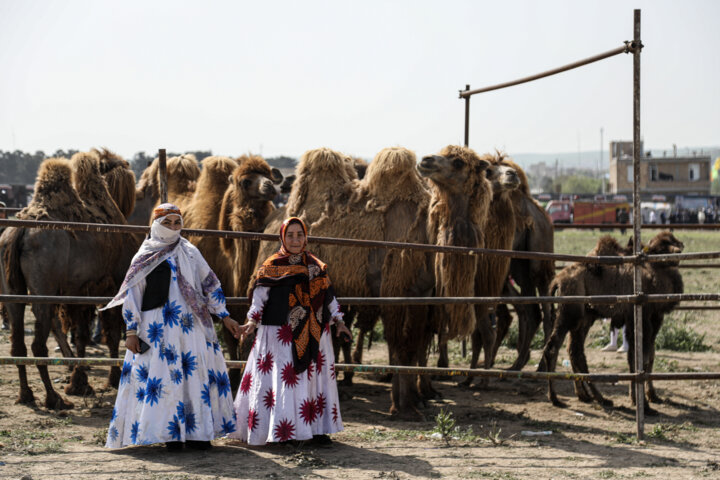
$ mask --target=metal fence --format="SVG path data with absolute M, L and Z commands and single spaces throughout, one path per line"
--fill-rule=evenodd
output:
M 469 100 L 472 95 L 520 84 L 559 73 L 623 53 L 633 53 L 633 87 L 634 190 L 633 194 L 634 216 L 632 225 L 623 224 L 569 225 L 565 228 L 633 228 L 635 255 L 621 256 L 587 256 L 443 246 L 393 242 L 317 237 L 308 237 L 309 242 L 361 248 L 410 249 L 425 251 L 473 255 L 499 255 L 514 258 L 548 260 L 615 265 L 629 263 L 634 265 L 635 279 L 633 294 L 584 297 L 471 297 L 339 298 L 340 303 L 347 305 L 430 305 L 468 303 L 472 304 L 587 303 L 625 303 L 634 305 L 635 327 L 636 373 L 587 374 L 470 369 L 397 366 L 350 365 L 338 364 L 336 368 L 343 371 L 433 375 L 471 376 L 507 378 L 547 379 L 602 382 L 630 381 L 636 383 L 636 405 L 637 435 L 640 440 L 644 433 L 644 382 L 651 380 L 703 380 L 720 378 L 720 373 L 648 373 L 643 371 L 642 348 L 641 310 L 644 303 L 679 301 L 719 301 L 720 294 L 694 294 L 648 295 L 641 292 L 640 265 L 645 262 L 674 261 L 720 258 L 720 252 L 661 255 L 644 255 L 640 242 L 640 229 L 680 227 L 665 225 L 641 225 L 638 188 L 639 182 L 640 98 L 640 53 L 643 47 L 640 37 L 640 10 L 634 10 L 634 40 L 608 52 L 543 73 L 511 82 L 475 90 L 467 89 L 459 93 L 466 101 L 465 145 L 469 138 Z M 0 219 L 0 226 L 133 234 L 146 234 L 150 228 L 142 226 Z M 117 359 L 0 357 L 0 365 L 95 365 L 120 366 L 123 360 Z M 105 304 L 110 297 L 91 297 L 0 295 L 0 302 L 67 304 Z M 256 241 L 278 241 L 278 235 L 259 233 L 185 229 L 184 234 L 190 236 L 209 236 L 225 238 L 239 238 Z M 161 167 L 161 200 L 166 201 L 166 175 Z M 228 297 L 228 304 L 249 303 L 246 297 Z M 710 225 L 682 225 L 686 228 L 715 229 Z M 244 362 L 228 362 L 228 368 L 240 368 Z M 165 152 L 160 150 L 160 161 L 163 168 Z M 694 309 L 711 309 L 706 305 L 694 305 Z

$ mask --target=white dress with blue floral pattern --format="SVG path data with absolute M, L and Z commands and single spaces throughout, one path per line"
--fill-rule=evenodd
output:
M 230 383 L 220 345 L 212 328 L 204 327 L 184 300 L 177 282 L 177 259 L 171 256 L 168 260 L 172 273 L 167 303 L 162 307 L 142 312 L 140 307 L 145 286 L 144 280 L 129 290 L 122 309 L 128 330 L 136 330 L 138 337 L 150 345 L 150 349 L 142 354 L 134 354 L 128 350 L 125 356 L 117 397 L 109 428 L 106 446 L 110 448 L 187 440 L 207 441 L 235 432 L 236 426 Z M 208 281 L 203 283 L 203 294 L 206 298 L 208 311 L 221 318 L 228 316 L 223 292 L 217 279 L 211 271 Z

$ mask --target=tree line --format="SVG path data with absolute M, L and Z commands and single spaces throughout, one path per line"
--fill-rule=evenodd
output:
M 47 158 L 58 157 L 69 158 L 79 150 L 66 150 L 59 149 L 49 155 L 42 151 L 31 153 L 18 150 L 12 151 L 6 151 L 0 150 L 0 184 L 22 184 L 29 185 L 34 184 L 40 163 Z M 143 151 L 135 153 L 129 160 L 132 169 L 138 180 L 144 169 L 156 158 L 156 153 L 150 154 Z M 297 159 L 286 156 L 278 156 L 266 159 L 270 165 L 279 168 L 294 168 L 297 163 Z M 193 151 L 183 152 L 187 154 L 193 154 L 200 162 L 205 158 L 212 155 L 212 151 Z M 167 158 L 180 155 L 179 153 L 167 152 Z

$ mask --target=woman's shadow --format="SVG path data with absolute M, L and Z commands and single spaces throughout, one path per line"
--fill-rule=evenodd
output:
M 208 451 L 198 451 L 186 450 L 178 452 L 169 452 L 162 446 L 131 447 L 126 449 L 113 451 L 116 455 L 126 455 L 145 463 L 165 464 L 169 467 L 166 471 L 152 467 L 153 473 L 172 473 L 180 470 L 186 474 L 210 475 L 241 479 L 248 478 L 300 478 L 311 474 L 328 478 L 327 472 L 349 470 L 343 476 L 352 477 L 352 470 L 376 471 L 381 475 L 392 471 L 403 472 L 413 477 L 426 478 L 437 478 L 441 475 L 426 461 L 416 456 L 393 456 L 335 441 L 331 446 L 319 448 L 306 443 L 294 446 L 288 445 L 269 445 L 261 447 L 252 447 L 221 444 Z

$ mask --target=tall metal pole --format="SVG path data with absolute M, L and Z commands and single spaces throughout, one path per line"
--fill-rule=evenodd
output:
M 464 142 L 464 146 L 469 148 L 469 130 L 470 108 L 470 96 L 465 96 L 465 121 Z M 471 86 L 467 83 L 465 91 L 469 91 Z
M 634 12 L 633 68 L 633 203 L 633 249 L 636 255 L 640 255 L 642 251 L 641 242 L 641 221 L 640 196 L 639 192 L 641 172 L 640 165 L 641 148 L 640 125 L 640 55 L 642 48 L 640 31 L 641 25 L 641 11 L 637 8 Z M 644 374 L 643 349 L 643 305 L 639 303 L 634 306 L 634 366 L 636 374 Z M 644 414 L 645 388 L 644 379 L 634 382 L 635 392 L 637 432 L 637 439 L 642 440 L 644 436 Z M 634 294 L 639 295 L 642 291 L 641 266 L 637 262 L 634 266 Z
M 159 173 L 160 177 L 159 186 L 159 192 L 161 203 L 166 203 L 168 200 L 167 172 L 166 155 L 166 149 L 159 149 Z

